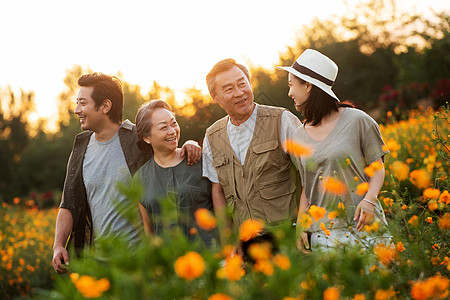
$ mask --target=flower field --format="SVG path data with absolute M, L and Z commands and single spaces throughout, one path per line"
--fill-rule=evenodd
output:
M 38 299 L 82 299 L 86 298 L 147 299 L 329 299 L 449 299 L 450 257 L 450 181 L 449 177 L 450 157 L 448 147 L 450 128 L 447 111 L 435 112 L 429 109 L 410 111 L 406 120 L 388 122 L 380 128 L 390 153 L 385 158 L 386 182 L 379 197 L 389 225 L 385 230 L 377 222 L 365 227 L 365 231 L 354 246 L 344 246 L 322 252 L 316 251 L 306 254 L 295 248 L 295 230 L 287 226 L 278 228 L 273 232 L 277 242 L 266 240 L 251 244 L 247 249 L 248 258 L 245 262 L 238 256 L 230 255 L 237 240 L 246 241 L 259 233 L 264 225 L 258 222 L 244 222 L 239 232 L 225 234 L 226 245 L 205 249 L 200 240 L 189 241 L 178 230 L 168 231 L 156 238 L 146 238 L 130 251 L 125 242 L 117 238 L 103 239 L 96 244 L 95 254 L 87 252 L 84 259 L 72 258 L 70 264 L 71 276 L 52 275 L 50 266 L 56 210 L 39 211 L 19 204 L 0 207 L 0 242 L 1 248 L 0 299 L 30 294 L 33 287 L 42 287 L 31 294 Z M 345 206 L 341 203 L 332 210 L 312 207 L 298 225 L 306 229 L 317 223 L 327 236 L 334 220 L 345 216 Z M 331 178 L 323 181 L 326 188 L 335 193 L 350 190 L 363 194 L 368 186 L 355 183 L 355 187 L 343 187 Z M 216 218 L 202 210 L 196 214 L 197 222 L 201 228 L 209 230 L 216 226 Z M 384 235 L 387 231 L 392 238 L 390 243 L 366 243 L 367 235 Z M 124 192 L 131 197 L 139 198 L 139 193 L 131 186 Z M 373 172 L 379 166 L 371 165 L 366 172 Z

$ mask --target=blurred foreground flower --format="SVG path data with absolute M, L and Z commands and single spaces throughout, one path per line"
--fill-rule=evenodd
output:
M 185 254 L 185 255 L 178 258 L 175 262 L 174 266 L 176 274 L 180 277 L 190 281 L 201 276 L 204 273 L 205 265 L 204 261 L 201 255 L 196 252 L 190 251 Z
M 375 296 L 375 300 L 385 300 L 392 299 L 396 294 L 396 292 L 392 290 L 384 290 L 380 289 L 376 291 Z
M 251 257 L 256 261 L 263 260 L 267 260 L 271 258 L 272 256 L 272 248 L 271 244 L 267 242 L 262 242 L 264 243 L 254 243 L 249 246 L 248 251 Z
M 450 229 L 450 213 L 445 213 L 440 219 L 439 217 L 438 223 L 438 227 L 441 229 Z
M 307 229 L 311 226 L 313 221 L 312 220 L 311 216 L 307 214 L 302 214 L 299 221 L 300 224 L 303 229 Z
M 385 246 L 382 242 L 374 247 L 374 252 L 377 257 L 380 261 L 383 264 L 387 266 L 396 259 L 397 255 L 398 255 L 397 251 L 393 245 L 387 245 Z
M 224 267 L 218 270 L 217 273 L 217 277 L 223 279 L 227 279 L 231 281 L 236 281 L 241 279 L 241 277 L 245 275 L 245 272 L 243 268 L 242 269 L 243 262 L 242 258 L 240 256 L 236 255 L 236 256 L 226 258 Z
M 311 205 L 309 209 L 308 208 L 308 213 L 313 217 L 316 222 L 321 219 L 325 217 L 326 213 L 326 209 L 321 207 L 319 207 L 315 205 Z
M 364 171 L 367 175 L 367 176 L 371 177 L 374 176 L 375 172 L 382 169 L 383 167 L 383 163 L 382 165 L 379 161 L 375 161 L 365 168 Z
M 328 177 L 324 178 L 322 183 L 322 187 L 326 193 L 327 193 L 338 195 L 342 195 L 346 193 L 347 189 L 346 185 L 342 182 L 336 178 L 332 177 Z
M 366 194 L 369 188 L 369 184 L 368 182 L 364 182 L 362 183 L 357 186 L 356 193 L 361 196 L 362 196 Z
M 411 290 L 411 294 L 412 298 L 416 300 L 435 299 L 442 299 L 447 298 L 448 294 L 449 283 L 449 279 L 438 274 L 438 275 L 431 277 L 426 280 L 422 281 L 418 281 L 414 283 Z
M 298 143 L 291 139 L 286 139 L 284 146 L 286 148 L 286 152 L 295 156 L 299 157 L 306 156 L 310 156 L 312 152 L 312 150 L 308 147 L 302 145 Z
M 330 287 L 326 289 L 323 294 L 323 299 L 326 300 L 338 300 L 340 297 L 340 292 L 338 288 L 334 287 Z
M 198 226 L 203 229 L 207 230 L 211 230 L 215 228 L 217 224 L 216 218 L 214 216 L 210 211 L 204 208 L 200 208 L 195 211 L 195 219 Z
M 291 266 L 290 260 L 289 259 L 286 255 L 282 254 L 276 254 L 272 259 L 275 265 L 281 269 L 284 270 L 288 270 Z
M 232 300 L 234 299 L 229 296 L 225 294 L 221 293 L 217 293 L 217 294 L 212 295 L 207 299 L 210 300 Z
M 260 272 L 268 276 L 272 276 L 274 272 L 274 270 L 272 262 L 268 260 L 258 260 L 254 265 L 254 269 L 256 272 Z
M 399 181 L 403 181 L 407 179 L 409 174 L 410 169 L 408 165 L 400 161 L 395 161 L 392 165 L 393 174 Z
M 104 278 L 97 280 L 90 276 L 86 275 L 79 276 L 79 274 L 75 273 L 71 273 L 70 276 L 71 280 L 75 286 L 85 298 L 95 298 L 99 297 L 106 291 L 110 288 L 110 283 L 108 279 Z
M 423 189 L 431 185 L 431 181 L 430 174 L 427 172 L 423 170 L 415 170 L 410 173 L 410 180 L 412 184 L 421 189 Z
M 262 232 L 263 228 L 264 225 L 262 221 L 257 220 L 247 219 L 241 225 L 239 231 L 239 237 L 241 241 L 247 241 L 257 236 Z

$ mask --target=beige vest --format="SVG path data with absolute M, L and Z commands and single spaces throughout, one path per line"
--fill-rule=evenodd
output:
M 217 172 L 219 181 L 222 185 L 229 209 L 232 211 L 235 224 L 239 226 L 245 219 L 260 219 L 269 224 L 275 224 L 283 220 L 295 220 L 300 194 L 299 176 L 289 157 L 282 149 L 280 139 L 281 115 L 286 109 L 268 106 L 259 105 L 253 136 L 246 155 L 244 165 L 242 165 L 234 153 L 228 138 L 227 129 L 228 116 L 221 119 L 208 128 L 206 132 L 213 156 L 213 165 Z

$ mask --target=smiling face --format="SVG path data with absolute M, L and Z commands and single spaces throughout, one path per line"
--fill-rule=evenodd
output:
M 180 137 L 180 129 L 178 124 L 173 113 L 168 110 L 164 108 L 158 108 L 151 114 L 151 125 L 150 135 L 144 139 L 144 141 L 151 144 L 155 152 L 168 152 L 175 151 L 178 146 L 178 141 Z
M 74 112 L 80 120 L 82 130 L 91 130 L 97 132 L 103 127 L 104 123 L 108 121 L 108 117 L 104 112 L 104 104 L 97 108 L 95 106 L 95 102 L 91 97 L 94 87 L 81 87 L 79 91 L 78 96 L 76 100 L 77 104 Z
M 294 101 L 294 105 L 297 111 L 300 111 L 304 105 L 308 98 L 311 92 L 312 84 L 308 82 L 302 82 L 299 78 L 294 75 L 290 73 L 288 75 L 288 84 L 290 88 L 288 94 L 288 96 L 292 98 Z
M 215 102 L 216 102 L 226 111 L 234 125 L 239 125 L 247 120 L 251 116 L 254 107 L 252 87 L 247 77 L 238 67 L 235 66 L 229 70 L 217 74 L 215 78 L 215 86 L 214 91 L 211 96 Z

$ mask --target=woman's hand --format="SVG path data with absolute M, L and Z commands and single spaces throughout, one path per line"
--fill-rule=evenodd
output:
M 363 230 L 365 225 L 368 225 L 372 223 L 374 219 L 375 215 L 375 206 L 367 201 L 363 200 L 361 200 L 356 209 L 354 217 L 354 221 L 358 220 L 358 222 L 356 228 L 359 232 Z
M 190 140 L 185 142 L 181 149 L 182 150 L 181 155 L 183 157 L 187 154 L 188 161 L 188 165 L 193 165 L 199 161 L 201 159 L 202 155 L 202 149 L 196 141 Z

